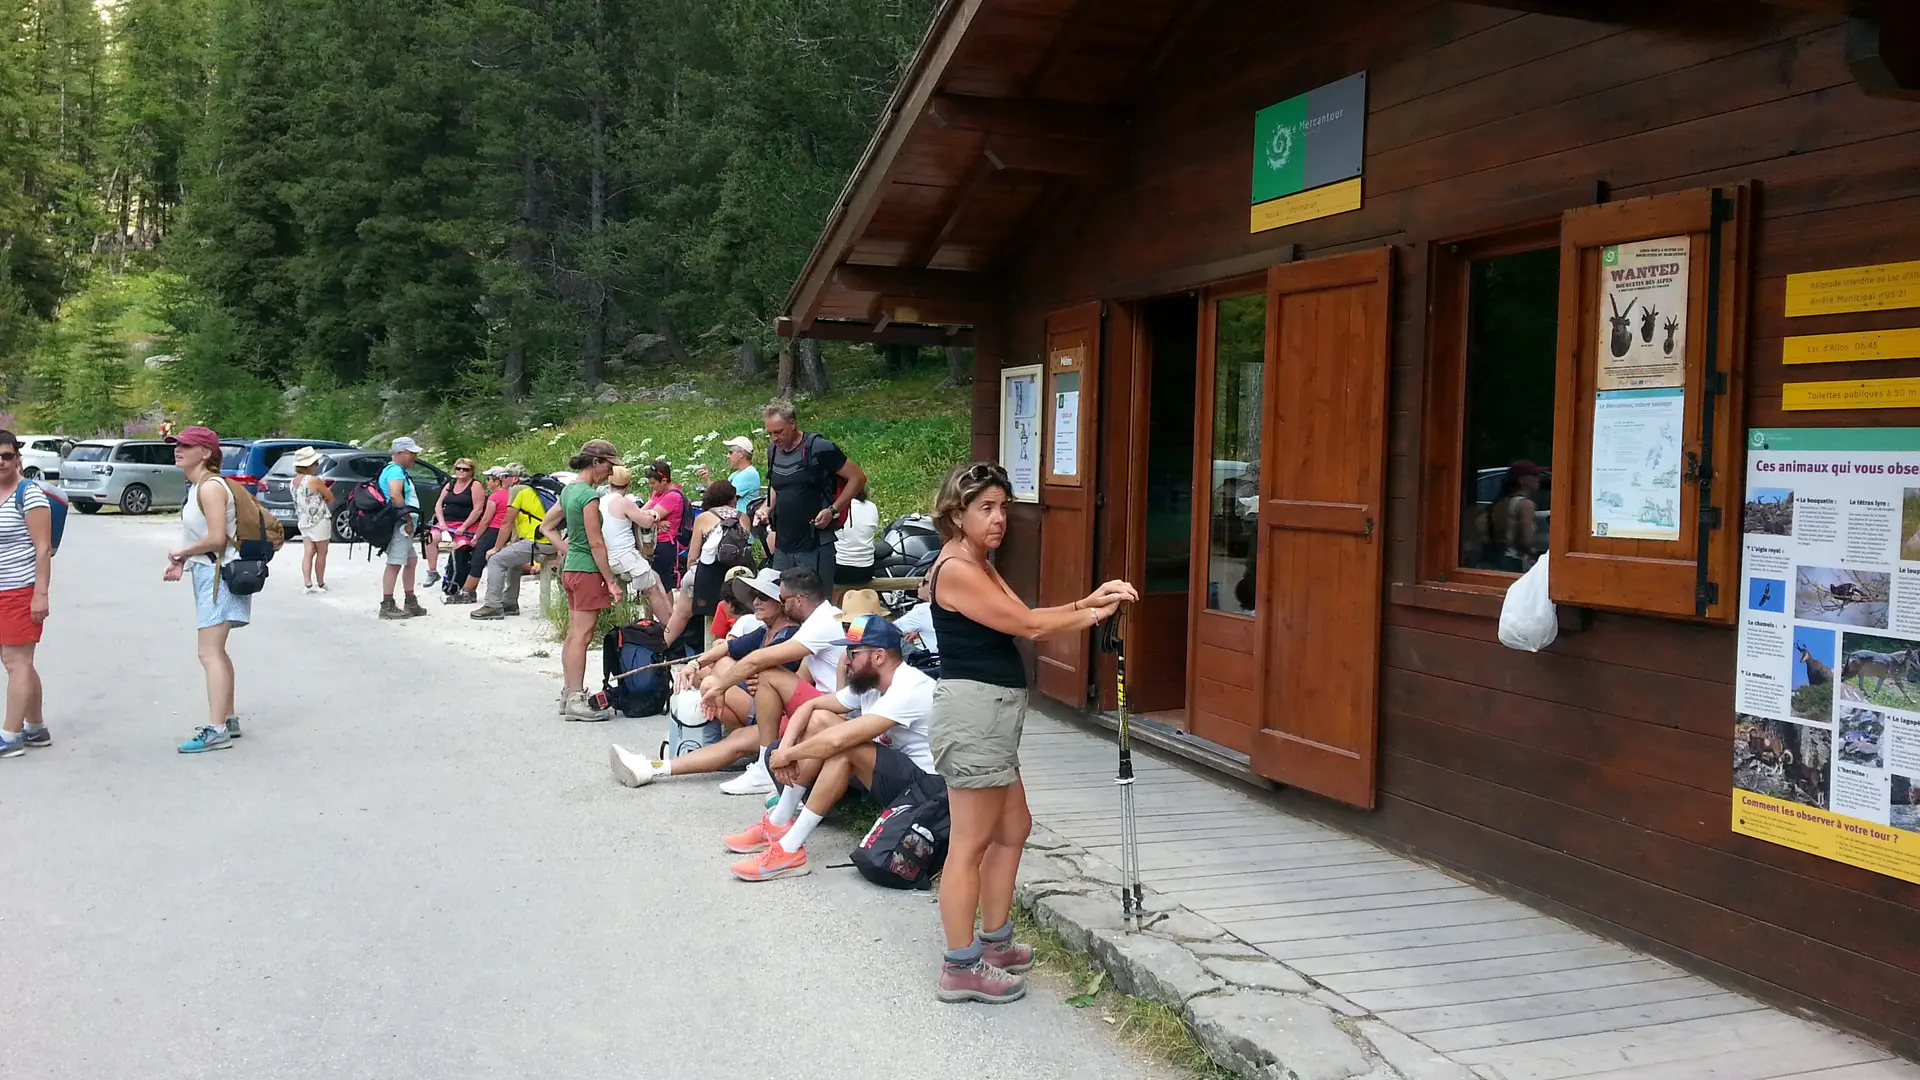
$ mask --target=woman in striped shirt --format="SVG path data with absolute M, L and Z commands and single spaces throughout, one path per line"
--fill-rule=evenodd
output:
M 0 758 L 19 757 L 29 747 L 47 747 L 51 737 L 44 724 L 41 681 L 34 664 L 35 652 L 48 611 L 52 547 L 52 524 L 49 500 L 37 482 L 22 478 L 20 442 L 14 433 L 0 428 L 0 661 L 8 672 L 4 722 L 0 726 Z

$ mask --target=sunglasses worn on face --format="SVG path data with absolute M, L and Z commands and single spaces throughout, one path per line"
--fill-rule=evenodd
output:
M 0 462 L 12 462 L 18 460 L 20 456 L 17 452 L 0 452 Z
M 455 470 L 456 473 L 471 473 L 474 471 L 470 468 L 464 467 L 457 467 Z

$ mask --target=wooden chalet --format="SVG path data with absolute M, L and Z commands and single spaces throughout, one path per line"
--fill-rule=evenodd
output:
M 1744 435 L 1751 428 L 1917 426 L 1913 409 L 1783 410 L 1785 337 L 1920 325 L 1914 308 L 1791 319 L 1782 308 L 1789 274 L 1920 259 L 1920 4 L 1904 0 L 1375 0 L 1352 4 L 1248 0 L 950 0 L 942 8 L 791 295 L 779 332 L 789 337 L 975 346 L 973 456 L 996 459 L 1013 436 L 1038 453 L 999 566 L 1032 603 L 1063 603 L 1114 575 L 1144 586 L 1127 634 L 1128 702 L 1157 742 L 1227 772 L 1277 783 L 1279 798 L 1771 999 L 1819 1012 L 1913 1057 L 1920 1046 L 1920 885 L 1737 834 L 1728 828 Z M 1592 536 L 1593 354 L 1609 325 L 1592 288 L 1603 251 L 1676 236 L 1688 254 L 1689 303 L 1681 348 L 1687 466 L 1674 541 Z M 1519 460 L 1544 466 L 1539 548 L 1551 551 L 1560 640 L 1539 654 L 1501 646 L 1496 621 L 1513 573 L 1488 525 L 1497 489 Z M 1036 693 L 1094 719 L 1114 705 L 1111 670 L 1085 638 L 1037 648 Z M 1826 380 L 1920 376 L 1920 358 L 1824 365 Z

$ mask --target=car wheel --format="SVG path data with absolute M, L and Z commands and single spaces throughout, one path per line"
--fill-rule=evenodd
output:
M 98 513 L 102 507 L 99 504 L 91 502 L 81 502 L 77 501 L 72 503 L 73 507 L 79 510 L 81 513 L 90 515 Z
M 141 515 L 147 513 L 151 508 L 151 493 L 144 485 L 133 484 L 124 490 L 119 503 L 122 514 Z
M 343 506 L 335 511 L 333 517 L 333 539 L 347 544 L 351 544 L 357 542 L 357 537 L 351 527 L 348 508 Z
M 24 477 L 28 479 L 37 479 L 41 476 L 39 468 L 30 466 L 25 469 L 23 473 Z

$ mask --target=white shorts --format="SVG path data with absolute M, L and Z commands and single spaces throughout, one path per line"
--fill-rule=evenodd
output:
M 630 595 L 644 593 L 659 583 L 658 575 L 647 559 L 635 552 L 610 561 L 610 568 L 616 577 L 620 579 Z

